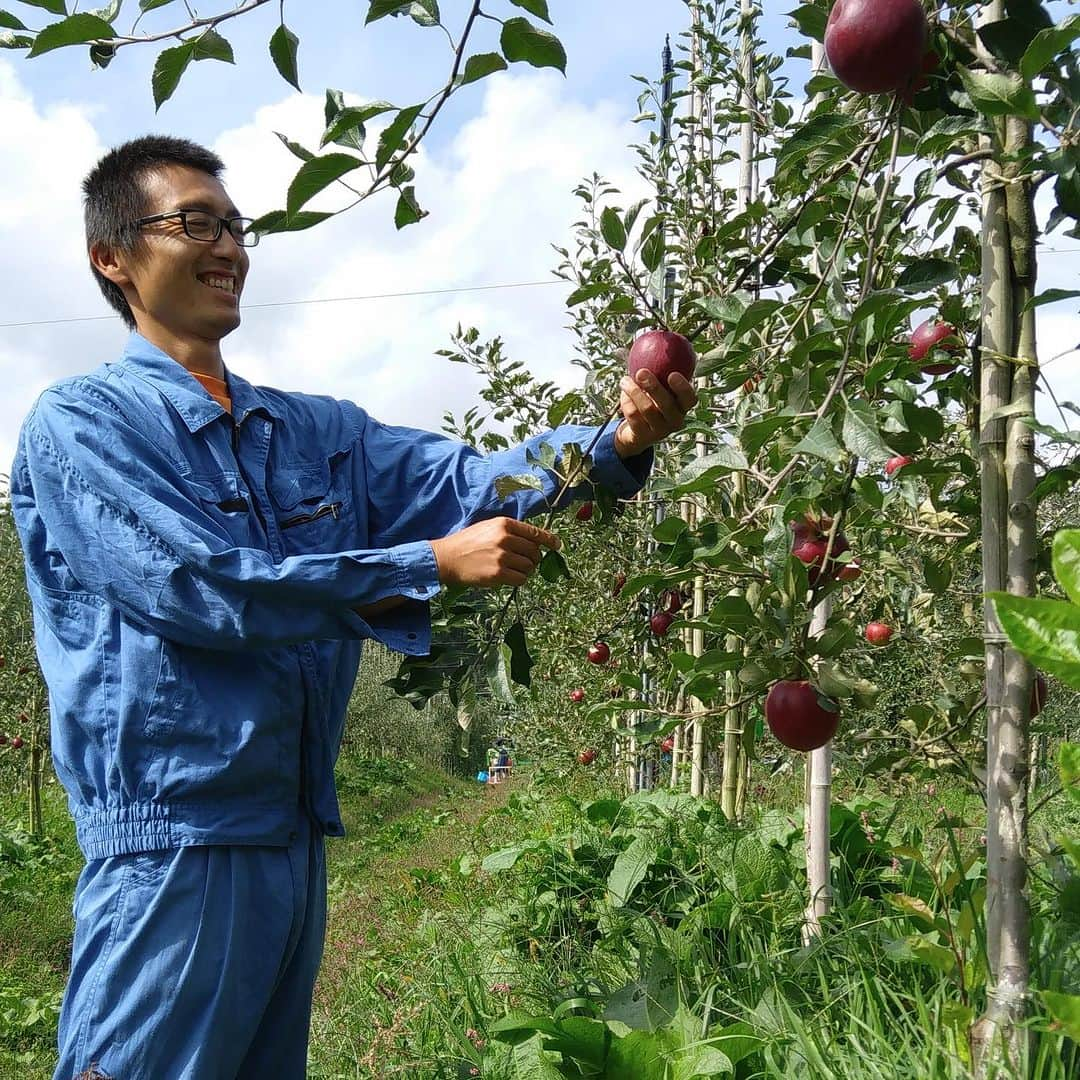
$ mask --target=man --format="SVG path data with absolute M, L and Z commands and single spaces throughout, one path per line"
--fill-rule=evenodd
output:
M 120 359 L 46 390 L 24 423 L 12 472 L 12 504 L 25 555 L 41 666 L 49 686 L 54 766 L 65 787 L 87 864 L 76 887 L 72 967 L 60 1022 L 57 1080 L 102 1076 L 125 1080 L 303 1078 L 313 990 L 325 929 L 324 837 L 343 834 L 332 772 L 363 640 L 371 637 L 404 654 L 429 650 L 428 601 L 446 584 L 492 587 L 525 583 L 556 536 L 521 521 L 556 493 L 556 479 L 544 473 L 545 489 L 498 497 L 494 477 L 527 469 L 525 447 L 487 456 L 437 435 L 380 424 L 351 402 L 254 387 L 224 366 L 220 341 L 236 328 L 254 235 L 221 184 L 222 161 L 183 139 L 146 136 L 106 154 L 84 182 L 87 246 L 93 274 L 133 333 Z M 651 445 L 681 426 L 695 399 L 689 382 L 672 379 L 672 393 L 640 376 L 622 383 L 622 422 L 595 446 L 593 479 L 626 496 L 639 488 L 651 464 Z M 562 427 L 542 438 L 556 446 L 590 441 L 594 429 Z

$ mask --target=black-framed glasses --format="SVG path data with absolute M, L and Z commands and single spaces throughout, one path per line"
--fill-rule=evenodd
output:
M 252 230 L 254 219 L 239 216 L 224 218 L 205 211 L 193 210 L 177 210 L 148 216 L 136 220 L 135 225 L 140 228 L 150 223 L 179 218 L 185 234 L 192 239 L 205 242 L 213 242 L 219 239 L 226 227 L 234 241 L 239 245 L 245 247 L 254 247 L 259 243 L 260 234 Z

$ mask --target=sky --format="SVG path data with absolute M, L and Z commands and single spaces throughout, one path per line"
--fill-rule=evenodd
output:
M 568 54 L 567 76 L 518 64 L 455 95 L 415 159 L 418 200 L 431 215 L 419 224 L 396 232 L 391 197 L 375 198 L 311 231 L 266 237 L 255 251 L 242 305 L 243 324 L 222 346 L 227 367 L 255 383 L 350 398 L 385 422 L 439 430 L 444 412 L 460 414 L 478 402 L 479 378 L 436 354 L 459 324 L 505 340 L 505 353 L 568 390 L 581 384 L 565 302 L 570 289 L 551 274 L 559 259 L 551 245 L 571 246 L 571 228 L 581 211 L 572 189 L 595 171 L 623 191 L 622 204 L 645 195 L 631 147 L 648 133 L 633 122 L 640 88 L 631 75 L 657 76 L 666 33 L 676 42 L 690 20 L 683 0 L 548 0 L 554 27 Z M 221 26 L 236 50 L 236 66 L 207 61 L 191 66 L 173 97 L 155 114 L 149 83 L 156 47 L 122 49 L 107 70 L 92 70 L 83 50 L 60 50 L 29 61 L 0 51 L 0 175 L 4 176 L 0 245 L 6 256 L 0 302 L 0 473 L 8 470 L 22 418 L 47 384 L 117 357 L 128 333 L 105 305 L 85 263 L 79 183 L 109 146 L 150 131 L 180 135 L 208 145 L 225 159 L 225 184 L 242 212 L 255 216 L 279 208 L 298 163 L 272 134 L 277 130 L 314 148 L 321 132 L 324 88 L 407 105 L 431 94 L 448 69 L 448 43 L 439 33 L 393 17 L 363 28 L 367 4 L 349 0 L 294 1 L 286 6 L 286 20 L 300 38 L 300 94 L 280 79 L 265 46 L 277 23 L 277 3 Z M 1039 334 L 1044 358 L 1080 343 L 1075 301 L 1040 309 Z M 1080 277 L 1080 241 L 1048 237 L 1039 286 L 1072 288 Z M 1058 396 L 1080 401 L 1076 352 L 1046 369 Z M 768 3 L 762 34 L 777 51 L 798 42 L 787 18 Z M 147 15 L 141 30 L 166 30 L 182 22 L 170 6 Z M 465 0 L 442 0 L 443 17 L 455 28 L 464 21 Z M 497 26 L 484 21 L 474 51 L 489 51 Z M 29 25 L 40 25 L 43 14 L 18 3 L 14 8 Z M 523 15 L 504 0 L 488 0 L 491 11 Z M 364 300 L 293 304 L 339 297 L 378 297 Z M 310 207 L 342 205 L 328 194 Z M 503 290 L 484 286 L 540 282 Z

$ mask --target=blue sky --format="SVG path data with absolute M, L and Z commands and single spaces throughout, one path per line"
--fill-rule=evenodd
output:
M 386 422 L 438 429 L 444 409 L 460 413 L 477 401 L 478 384 L 465 370 L 434 355 L 458 323 L 477 326 L 484 337 L 503 335 L 509 352 L 539 374 L 569 387 L 579 385 L 562 284 L 289 307 L 256 307 L 284 301 L 547 281 L 557 260 L 550 245 L 565 245 L 580 208 L 571 191 L 580 178 L 596 171 L 614 180 L 628 199 L 643 196 L 630 145 L 647 134 L 631 123 L 639 87 L 630 74 L 657 75 L 665 33 L 676 43 L 690 20 L 683 0 L 548 0 L 555 27 L 569 54 L 567 77 L 521 65 L 463 91 L 442 115 L 416 164 L 418 197 L 431 216 L 417 226 L 395 232 L 390 199 L 376 199 L 308 233 L 269 238 L 256 250 L 245 296 L 244 324 L 225 344 L 226 364 L 254 382 L 353 398 Z M 278 21 L 276 2 L 221 26 L 238 59 L 235 67 L 207 60 L 190 67 L 174 97 L 155 115 L 149 84 L 156 47 L 124 48 L 106 71 L 92 71 L 84 51 L 62 50 L 30 61 L 0 51 L 0 168 L 5 178 L 5 214 L 0 217 L 0 244 L 8 255 L 0 323 L 35 322 L 33 326 L 0 328 L 0 368 L 8 388 L 0 404 L 0 472 L 11 459 L 18 423 L 44 385 L 114 357 L 127 335 L 118 319 L 51 323 L 71 317 L 108 315 L 87 270 L 82 244 L 79 182 L 101 153 L 119 141 L 154 130 L 183 135 L 211 146 L 226 160 L 226 183 L 241 209 L 254 215 L 277 208 L 297 163 L 271 134 L 276 129 L 316 146 L 326 86 L 406 106 L 430 95 L 448 70 L 449 50 L 443 34 L 393 17 L 363 28 L 366 3 L 355 0 L 290 1 L 285 20 L 300 37 L 301 96 L 279 78 L 268 56 L 267 42 Z M 1076 343 L 1075 308 L 1063 303 L 1042 314 L 1045 343 Z M 768 6 L 761 32 L 776 53 L 799 42 L 784 13 L 790 3 Z M 1074 285 L 1080 265 L 1073 254 L 1046 260 L 1041 284 Z M 158 32 L 181 24 L 182 4 L 148 14 L 139 29 Z M 464 0 L 442 0 L 446 24 L 460 28 L 467 6 Z M 470 51 L 489 51 L 498 28 L 488 22 Z M 43 23 L 42 11 L 9 3 L 30 26 Z M 523 14 L 503 0 L 486 5 L 500 15 Z M 801 91 L 802 62 L 792 65 L 793 91 Z M 1080 243 L 1052 237 L 1050 246 L 1080 248 Z M 205 15 L 227 5 L 200 6 Z

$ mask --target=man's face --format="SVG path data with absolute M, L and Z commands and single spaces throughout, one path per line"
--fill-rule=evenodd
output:
M 136 249 L 123 258 L 130 285 L 125 291 L 140 331 L 156 331 L 180 341 L 216 343 L 240 324 L 239 300 L 249 266 L 248 251 L 238 245 L 226 228 L 213 243 L 187 237 L 179 217 L 143 225 Z M 178 210 L 200 210 L 224 218 L 240 216 L 220 181 L 207 173 L 186 166 L 170 165 L 145 176 L 146 216 Z

